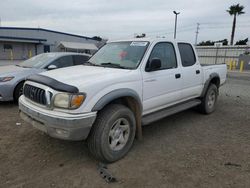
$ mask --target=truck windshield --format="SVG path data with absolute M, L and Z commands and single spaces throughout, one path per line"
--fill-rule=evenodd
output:
M 125 42 L 115 42 L 109 43 L 107 44 L 98 51 L 89 61 L 90 64 L 98 66 L 108 67 L 115 68 L 136 69 L 137 67 L 140 63 L 147 48 L 148 44 L 148 42 L 140 41 L 127 41 Z

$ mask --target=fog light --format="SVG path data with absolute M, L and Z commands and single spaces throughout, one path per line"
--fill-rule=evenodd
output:
M 55 129 L 55 130 L 58 135 L 67 136 L 69 133 L 67 130 L 59 129 Z

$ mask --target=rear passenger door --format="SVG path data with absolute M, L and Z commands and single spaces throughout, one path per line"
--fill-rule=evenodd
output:
M 181 96 L 182 79 L 180 75 L 180 67 L 178 66 L 177 59 L 174 46 L 171 42 L 160 42 L 154 45 L 152 50 L 146 66 L 145 68 L 147 69 L 148 63 L 154 58 L 161 59 L 161 69 L 149 72 L 144 69 L 143 76 L 143 107 L 144 115 L 161 109 L 176 103 L 180 100 Z
M 187 43 L 178 43 L 178 46 L 181 58 L 182 68 L 182 76 L 183 80 L 182 85 L 182 97 L 185 101 L 186 100 L 197 97 L 199 96 L 202 90 L 202 72 L 201 67 L 196 58 L 192 45 L 191 45 Z

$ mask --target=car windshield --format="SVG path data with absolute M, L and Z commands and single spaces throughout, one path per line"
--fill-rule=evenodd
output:
M 43 53 L 45 54 L 41 54 L 33 57 L 27 60 L 22 62 L 19 64 L 17 65 L 25 68 L 43 68 L 45 64 L 46 65 L 49 62 L 57 56 L 55 54 Z
M 142 41 L 129 41 L 131 42 L 125 41 L 127 42 L 115 42 L 109 43 L 107 44 L 98 51 L 89 61 L 90 64 L 93 65 L 106 67 L 117 68 L 132 69 L 136 69 L 137 67 L 140 63 L 147 48 L 148 44 L 148 42 Z

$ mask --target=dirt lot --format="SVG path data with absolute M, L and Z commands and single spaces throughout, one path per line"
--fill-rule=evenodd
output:
M 144 141 L 136 141 L 131 151 L 125 158 L 114 164 L 108 166 L 109 171 L 117 178 L 118 182 L 107 184 L 99 175 L 97 169 L 97 162 L 90 157 L 86 145 L 82 142 L 70 142 L 53 139 L 41 133 L 19 119 L 17 106 L 10 103 L 0 103 L 0 187 L 106 187 L 226 187 L 250 187 L 250 74 L 243 76 L 231 74 L 226 85 L 222 86 L 216 112 L 208 116 L 202 115 L 192 110 L 180 113 L 143 128 Z M 22 122 L 18 127 L 15 122 Z

